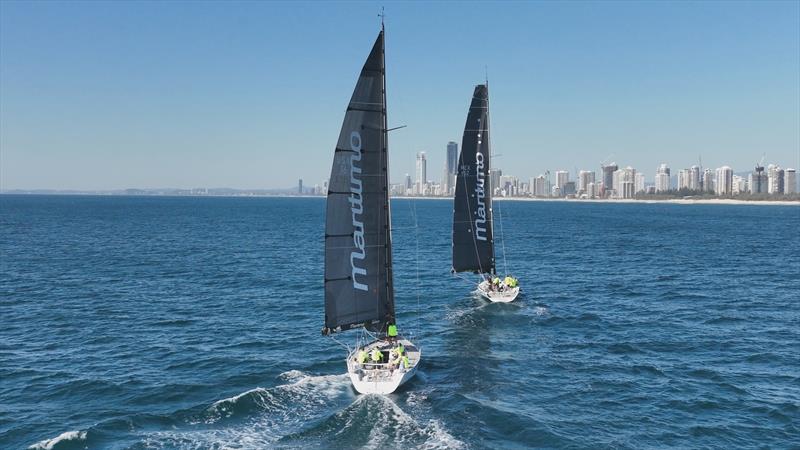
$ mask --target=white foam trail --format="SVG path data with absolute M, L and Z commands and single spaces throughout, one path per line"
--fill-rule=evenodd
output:
M 52 450 L 58 443 L 63 441 L 78 440 L 84 440 L 87 434 L 86 431 L 67 431 L 54 438 L 41 441 L 28 447 L 29 450 Z
M 456 449 L 465 448 L 465 444 L 448 433 L 437 420 L 430 420 L 424 427 L 404 411 L 389 397 L 379 396 L 388 406 L 388 408 L 382 408 L 381 418 L 376 423 L 388 423 L 391 419 L 399 425 L 395 429 L 394 436 L 387 436 L 385 432 L 386 427 L 376 426 L 372 428 L 366 448 L 385 448 L 388 441 L 400 447 L 409 447 L 425 449 Z M 418 446 L 409 441 L 413 438 L 407 430 L 416 430 L 426 438 L 425 442 Z M 361 396 L 358 401 L 364 400 L 367 396 Z

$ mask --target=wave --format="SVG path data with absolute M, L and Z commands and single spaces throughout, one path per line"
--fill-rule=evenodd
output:
M 216 401 L 209 405 L 174 412 L 165 416 L 144 414 L 110 420 L 84 430 L 63 433 L 55 438 L 39 442 L 29 449 L 58 450 L 57 444 L 66 440 L 80 439 L 94 445 L 114 435 L 114 442 L 130 442 L 129 448 L 228 448 L 232 446 L 239 448 L 262 448 L 271 445 L 284 434 L 310 421 L 318 420 L 341 403 L 349 401 L 354 396 L 346 374 L 314 376 L 298 371 L 288 371 L 279 376 L 288 383 L 269 388 L 255 388 L 233 396 Z
M 74 441 L 82 441 L 86 439 L 87 433 L 86 431 L 67 431 L 54 438 L 44 440 L 32 445 L 27 448 L 30 450 L 51 450 L 55 449 L 57 445 L 63 442 Z
M 277 444 L 292 447 L 315 448 L 386 448 L 454 449 L 464 448 L 465 444 L 449 434 L 437 420 L 430 420 L 424 423 L 420 423 L 398 406 L 389 396 L 365 395 L 357 398 L 351 405 L 302 431 L 285 436 L 279 440 Z

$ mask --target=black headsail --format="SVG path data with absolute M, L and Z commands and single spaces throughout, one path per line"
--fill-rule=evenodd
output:
M 392 274 L 391 238 L 388 181 L 387 135 L 385 84 L 384 33 L 381 31 L 363 67 L 348 107 L 335 151 L 327 198 L 325 242 L 325 334 L 363 326 L 374 331 L 385 331 L 386 325 L 394 322 L 394 296 Z
M 453 226 L 453 270 L 457 272 L 469 271 L 479 273 L 495 273 L 492 220 L 492 189 L 490 181 L 490 155 L 488 84 L 475 87 L 465 126 L 459 160 L 454 203 Z

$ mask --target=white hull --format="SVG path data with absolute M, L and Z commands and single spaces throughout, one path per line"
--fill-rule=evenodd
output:
M 489 281 L 483 281 L 478 286 L 477 292 L 485 299 L 492 302 L 507 303 L 511 302 L 516 299 L 520 291 L 519 286 L 512 288 L 505 288 L 502 292 L 497 290 L 489 290 Z
M 393 392 L 415 375 L 421 356 L 421 351 L 407 339 L 401 338 L 399 340 L 403 345 L 409 360 L 409 368 L 398 367 L 394 368 L 390 367 L 388 363 L 376 364 L 371 363 L 359 364 L 356 359 L 358 348 L 348 355 L 347 361 L 348 373 L 355 390 L 362 394 L 378 394 L 385 395 Z M 383 351 L 387 352 L 397 344 L 380 339 L 365 346 L 367 352 L 376 347 Z

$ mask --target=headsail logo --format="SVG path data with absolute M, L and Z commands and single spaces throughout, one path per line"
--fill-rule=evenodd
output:
M 477 201 L 477 207 L 475 213 L 476 217 L 475 222 L 475 236 L 477 240 L 486 241 L 487 239 L 486 217 L 485 192 L 484 155 L 480 152 L 476 152 L 476 166 L 477 180 L 476 182 L 475 193 Z
M 351 207 L 353 231 L 353 243 L 357 250 L 351 252 L 350 258 L 353 288 L 364 291 L 368 290 L 368 285 L 358 281 L 357 276 L 362 275 L 365 282 L 366 281 L 367 269 L 357 266 L 356 260 L 364 260 L 366 256 L 366 251 L 364 227 L 363 221 L 361 217 L 363 214 L 363 188 L 362 181 L 360 177 L 361 172 L 361 167 L 355 163 L 362 161 L 362 140 L 359 132 L 353 131 L 350 137 L 350 145 L 353 152 L 350 159 L 350 196 L 349 200 Z
M 461 177 L 468 177 L 470 174 L 470 168 L 468 164 L 462 164 L 459 169 Z

